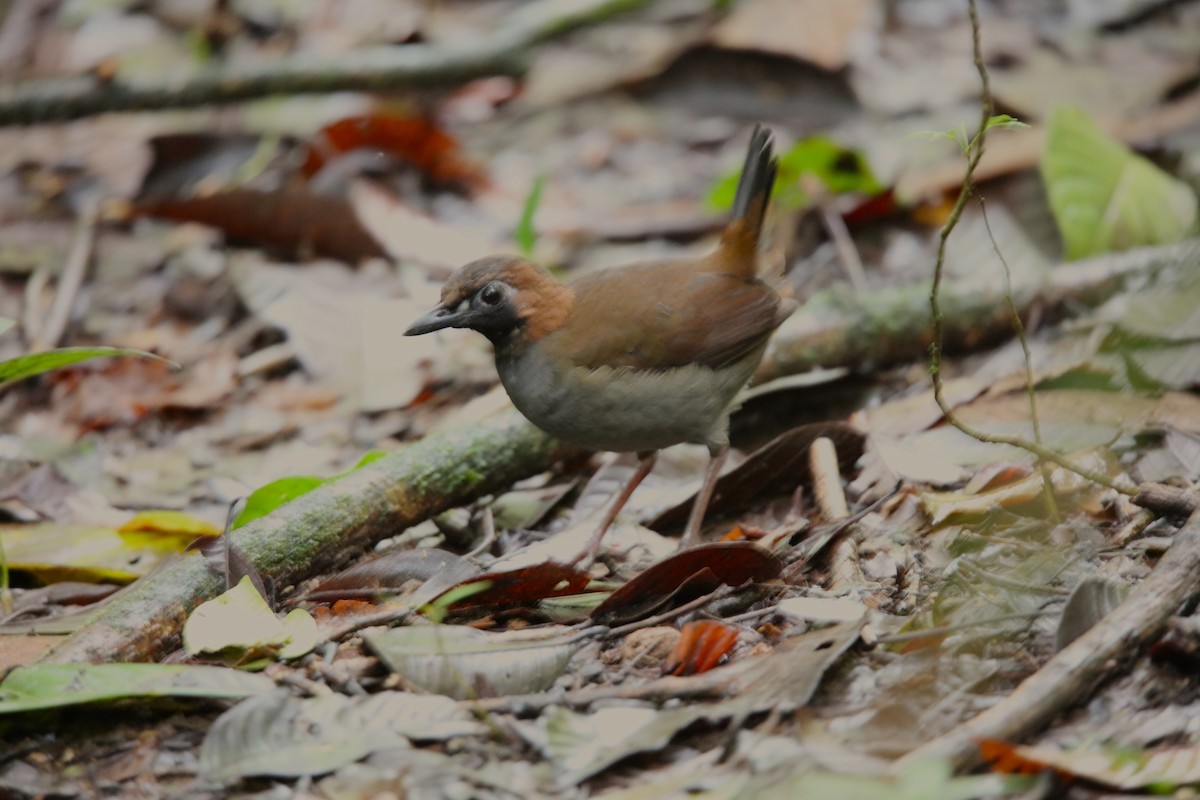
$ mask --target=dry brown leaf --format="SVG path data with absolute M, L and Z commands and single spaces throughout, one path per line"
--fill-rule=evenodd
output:
M 744 0 L 734 6 L 734 11 L 715 29 L 713 43 L 725 48 L 769 52 L 804 60 L 828 70 L 838 70 L 847 64 L 852 36 L 867 23 L 876 4 L 873 0 L 841 0 L 835 4 L 823 0 Z

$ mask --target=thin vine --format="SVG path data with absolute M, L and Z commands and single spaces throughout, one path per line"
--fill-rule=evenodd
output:
M 976 194 L 972 176 L 983 154 L 987 131 L 998 123 L 1005 124 L 1008 118 L 993 118 L 994 102 L 991 92 L 989 75 L 982 55 L 981 32 L 976 0 L 967 0 L 972 34 L 973 58 L 981 83 L 981 113 L 978 131 L 966 145 L 967 169 L 956 201 L 940 233 L 930 293 L 932 332 L 930 348 L 930 370 L 935 400 L 949 424 L 975 439 L 987 443 L 1008 445 L 1030 452 L 1044 462 L 1051 462 L 1092 482 L 1131 496 L 1136 493 L 1133 487 L 1120 485 L 1106 475 L 1078 466 L 1064 456 L 1041 443 L 1034 396 L 1029 352 L 1019 320 L 1017 329 L 1025 349 L 1027 389 L 1034 412 L 1035 435 L 1040 441 L 1032 442 L 1022 437 L 988 433 L 968 425 L 960 419 L 945 398 L 941 371 L 944 331 L 944 322 L 939 299 L 939 294 L 944 272 L 945 252 L 948 238 L 956 227 L 967 203 Z

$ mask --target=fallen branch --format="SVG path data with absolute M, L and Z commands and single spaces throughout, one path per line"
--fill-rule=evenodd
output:
M 930 341 L 929 286 L 917 284 L 855 295 L 840 287 L 814 295 L 777 331 L 755 377 L 756 383 L 818 368 L 847 367 L 863 373 L 885 366 L 925 359 Z M 1193 268 L 1200 263 L 1200 238 L 1175 244 L 1140 248 L 1054 266 L 1043 285 L 1014 286 L 1013 302 L 1024 316 L 1035 306 L 1051 318 L 1082 307 L 1096 307 L 1123 289 L 1129 279 L 1143 280 L 1173 269 Z M 965 353 L 1013 336 L 1011 314 L 1000 288 L 989 291 L 975 286 L 965 289 L 946 283 L 940 294 L 948 350 Z
M 476 425 L 424 439 L 307 494 L 233 533 L 234 541 L 256 568 L 281 588 L 321 571 L 342 565 L 374 543 L 445 510 L 463 504 L 548 468 L 566 450 L 512 411 Z M 145 578 L 124 595 L 97 612 L 86 625 L 42 659 L 54 662 L 151 661 L 176 645 L 188 611 L 223 590 L 219 576 L 209 569 L 200 553 L 189 553 L 159 572 Z
M 1133 503 L 1159 515 L 1180 518 L 1186 518 L 1200 509 L 1200 494 L 1180 488 L 1158 483 L 1145 483 L 1138 486 L 1137 493 L 1132 499 Z
M 965 769 L 979 761 L 978 741 L 982 739 L 1023 740 L 1037 731 L 1065 710 L 1087 698 L 1095 687 L 1118 673 L 1149 644 L 1157 640 L 1165 630 L 1169 619 L 1180 607 L 1200 594 L 1200 513 L 1194 514 L 1174 538 L 1173 545 L 1148 577 L 1140 582 L 1124 602 L 1078 639 L 1052 657 L 1003 701 L 941 736 L 916 749 L 894 763 L 893 771 L 899 773 L 912 762 L 930 759 L 949 759 L 957 769 Z
M 19 125 L 76 119 L 106 112 L 175 109 L 235 102 L 279 94 L 322 93 L 340 91 L 395 91 L 405 89 L 459 84 L 473 78 L 492 75 L 523 75 L 528 68 L 529 50 L 538 43 L 564 35 L 580 27 L 647 5 L 652 0 L 538 0 L 509 15 L 504 24 L 491 37 L 450 44 L 420 44 L 358 50 L 335 59 L 322 60 L 305 53 L 258 64 L 209 67 L 182 81 L 159 83 L 107 80 L 91 75 L 32 82 L 0 91 L 0 125 Z

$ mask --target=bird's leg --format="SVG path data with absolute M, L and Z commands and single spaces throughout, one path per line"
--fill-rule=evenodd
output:
M 702 487 L 695 500 L 681 542 L 681 549 L 699 543 L 699 537 L 704 515 L 713 493 L 722 466 L 728 454 L 729 446 L 725 445 L 710 446 L 710 459 L 706 470 Z
M 604 535 L 638 486 L 652 470 L 657 457 L 657 451 L 652 451 L 648 453 L 639 453 L 640 462 L 635 472 L 607 512 L 602 522 L 590 539 L 586 547 L 576 556 L 569 563 L 583 569 L 589 567 L 596 559 Z

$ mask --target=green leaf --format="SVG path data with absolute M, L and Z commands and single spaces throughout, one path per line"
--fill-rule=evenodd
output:
M 347 472 L 350 472 L 362 468 L 388 455 L 388 451 L 382 450 L 371 450 L 364 454 L 353 468 Z
M 280 478 L 261 487 L 250 494 L 246 499 L 245 506 L 236 519 L 232 527 L 237 529 L 254 520 L 265 516 L 281 506 L 331 481 L 349 474 L 379 460 L 390 453 L 380 450 L 371 450 L 364 454 L 355 466 L 330 478 L 322 478 L 314 476 L 295 476 Z
M 283 619 L 279 618 L 260 594 L 249 577 L 244 577 L 235 586 L 221 595 L 200 605 L 189 615 L 182 632 L 184 651 L 193 656 L 203 653 L 219 654 L 231 664 L 243 663 L 248 660 L 277 654 L 282 659 L 293 659 L 307 654 L 317 644 L 319 637 L 315 621 L 305 609 L 294 609 Z
M 53 522 L 0 525 L 0 538 L 6 551 L 8 567 L 28 574 L 43 584 L 68 581 L 128 583 L 145 574 L 167 558 L 184 551 L 195 534 L 136 531 L 124 532 L 101 526 Z
M 54 708 L 90 702 L 138 697 L 171 696 L 237 698 L 269 693 L 275 689 L 274 682 L 262 676 L 247 674 L 226 667 L 133 663 L 115 664 L 36 664 L 15 668 L 0 684 L 0 714 Z
M 420 612 L 428 618 L 440 623 L 445 617 L 452 605 L 489 589 L 494 584 L 490 579 L 472 582 L 457 586 L 443 593 L 429 603 L 421 607 Z
M 1064 241 L 1068 260 L 1143 245 L 1167 243 L 1183 239 L 1197 223 L 1197 198 L 1192 189 L 1100 131 L 1082 110 L 1069 107 L 1058 109 L 1051 118 L 1040 169 L 1054 215 Z
M 952 130 L 921 130 L 912 132 L 905 137 L 907 139 L 916 139 L 920 138 L 934 140 L 945 139 L 955 143 L 965 153 L 969 145 L 965 133 L 965 129 L 960 127 Z
M 522 254 L 527 258 L 532 256 L 537 239 L 537 234 L 534 228 L 533 220 L 540 203 L 544 182 L 544 176 L 539 174 L 535 179 L 524 205 L 514 236 Z
M 1029 128 L 1029 125 L 1007 114 L 1001 114 L 990 117 L 985 126 L 985 130 L 989 131 L 994 130 L 1006 130 Z
M 800 179 L 807 174 L 813 176 L 830 192 L 836 194 L 859 193 L 873 196 L 883 191 L 865 158 L 859 151 L 845 148 L 826 136 L 814 136 L 799 141 L 780 157 L 775 192 L 776 200 L 788 207 L 799 208 L 808 204 L 810 199 L 800 186 Z M 728 210 L 732 205 L 740 176 L 737 171 L 719 179 L 711 188 L 707 202 L 714 210 Z
M 109 347 L 91 347 L 89 348 L 63 348 L 50 351 L 22 356 L 0 362 L 0 385 L 98 357 L 128 356 L 151 359 L 175 366 L 174 362 L 144 351 Z
M 233 524 L 234 529 L 240 528 L 250 522 L 265 516 L 281 506 L 315 489 L 331 480 L 312 476 L 296 476 L 282 478 L 271 482 L 252 492 L 247 498 L 245 507 Z
M 873 195 L 883 190 L 872 173 L 869 165 L 861 152 L 843 147 L 831 139 L 820 135 L 798 141 L 789 151 L 781 156 L 779 169 L 781 180 L 793 185 L 803 174 L 811 174 L 818 178 L 834 194 L 857 193 Z

